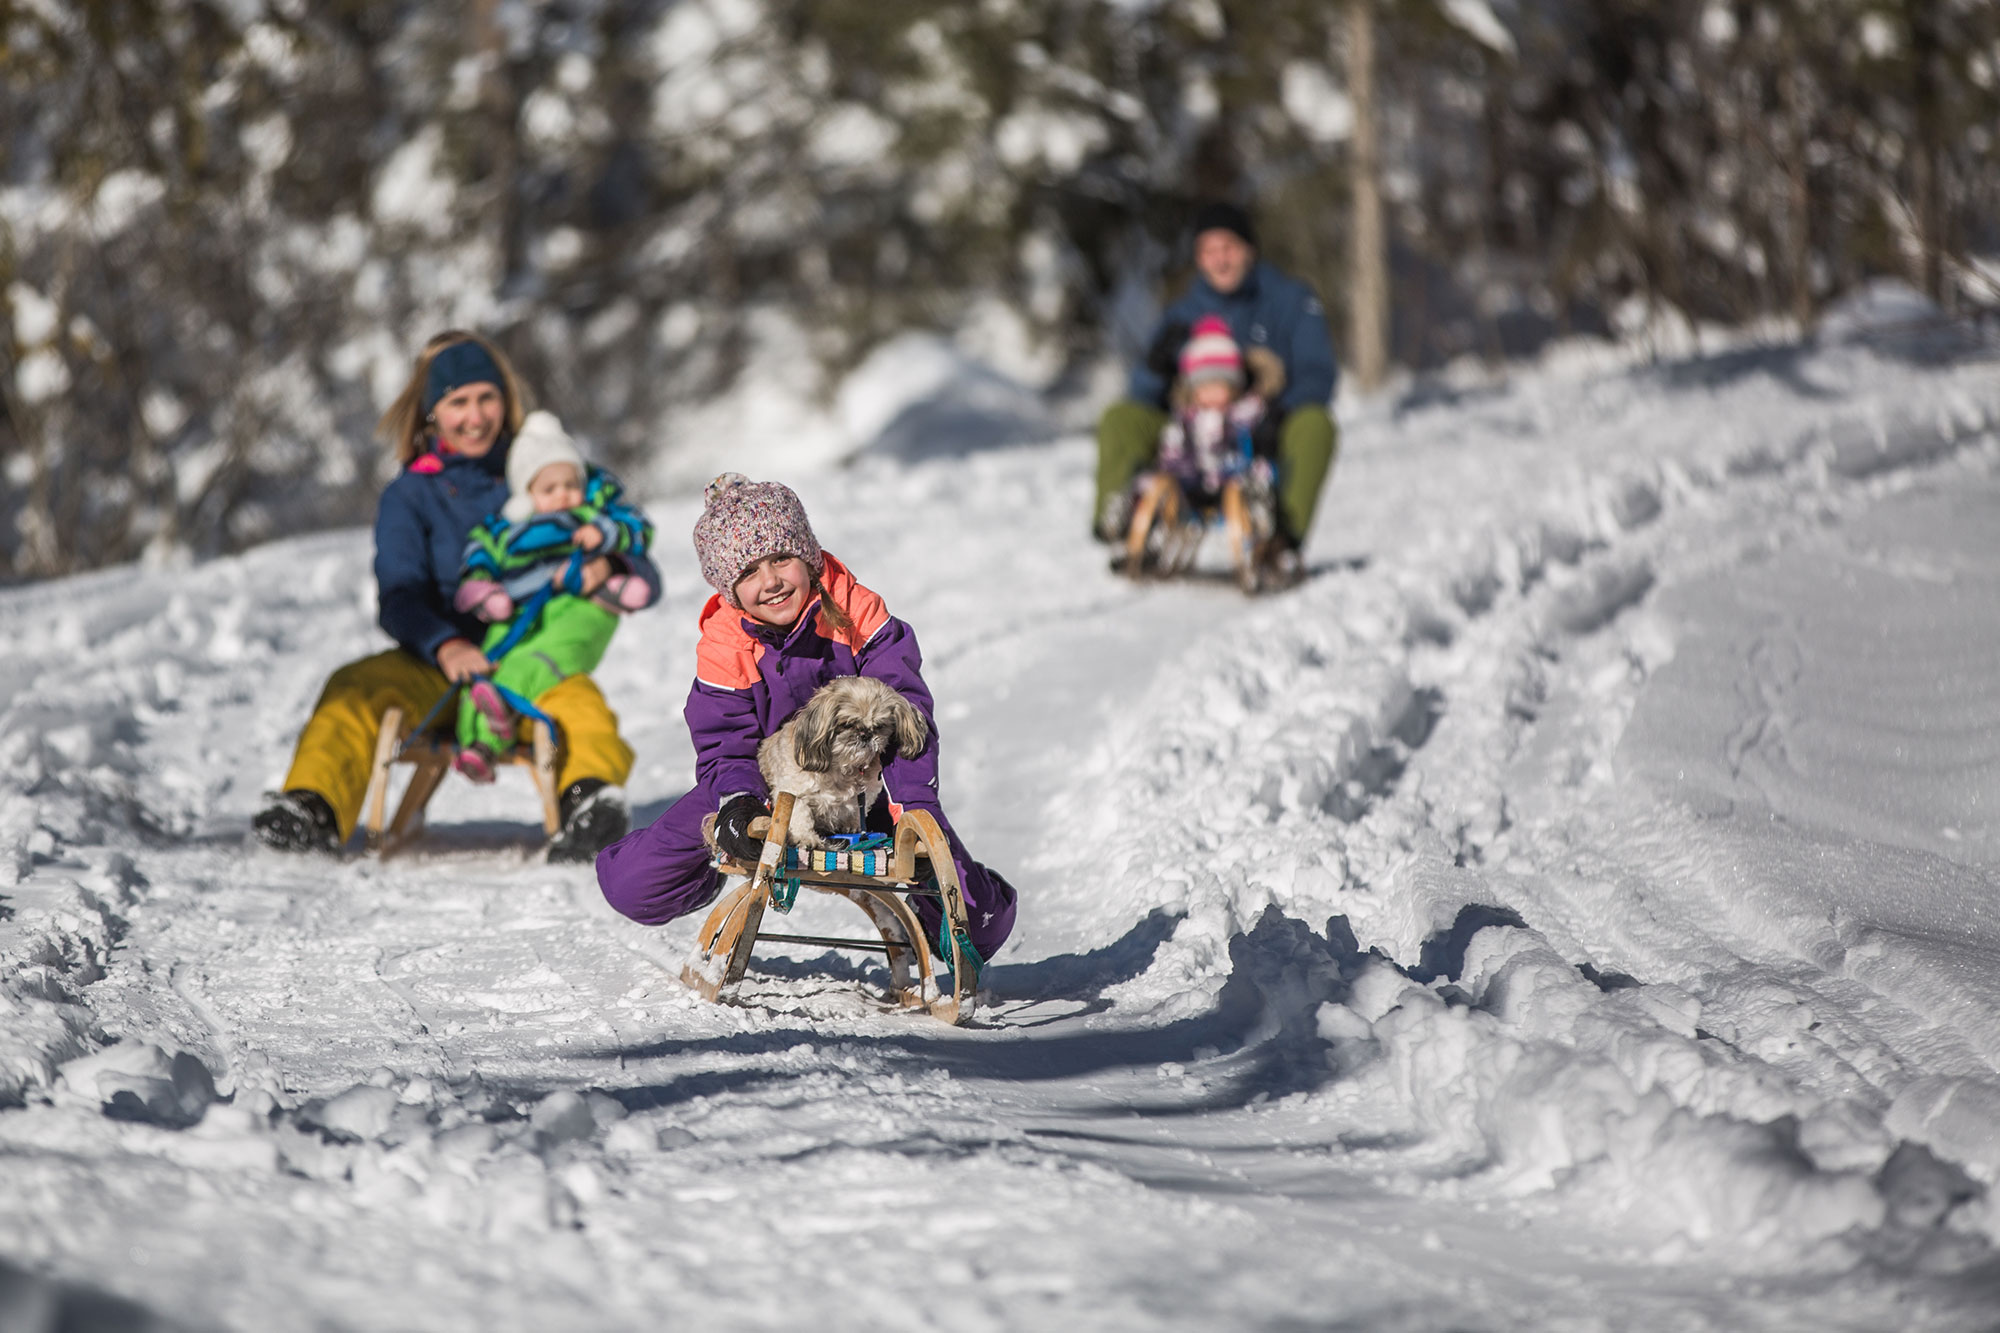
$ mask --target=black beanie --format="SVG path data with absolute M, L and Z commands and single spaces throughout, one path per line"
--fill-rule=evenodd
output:
M 1231 203 L 1216 201 L 1203 204 L 1194 213 L 1191 226 L 1191 235 L 1196 238 L 1207 231 L 1217 229 L 1231 231 L 1254 249 L 1258 244 L 1254 226 L 1247 211 Z

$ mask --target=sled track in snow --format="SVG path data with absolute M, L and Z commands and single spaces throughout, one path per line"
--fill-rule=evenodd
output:
M 1144 699 L 1089 772 L 1104 794 L 1073 812 L 1069 839 L 1142 805 L 1163 809 L 1174 839 L 1110 839 L 1120 874 L 1154 885 L 1183 920 L 1135 996 L 1163 1015 L 1184 1012 L 1189 993 L 1223 1003 L 1231 986 L 1262 983 L 1238 951 L 1280 913 L 1326 937 L 1317 986 L 1282 985 L 1264 997 L 1260 1034 L 1297 1026 L 1318 1010 L 1319 1071 L 1267 1082 L 1271 1096 L 1342 1078 L 1356 1048 L 1403 1065 L 1402 1110 L 1418 1119 L 1451 1117 L 1473 1079 L 1470 1116 L 1504 1121 L 1525 1092 L 1500 1072 L 1519 1061 L 1540 1062 L 1544 1078 L 1607 1081 L 1609 1101 L 1535 1141 L 1510 1142 L 1504 1124 L 1460 1136 L 1492 1190 L 1604 1162 L 1602 1118 L 1706 1117 L 1680 1151 L 1721 1155 L 1777 1200 L 1768 1208 L 1723 1198 L 1693 1200 L 1681 1221 L 1695 1235 L 1751 1228 L 1804 1246 L 1850 1227 L 1886 1226 L 1880 1250 L 1907 1255 L 1947 1210 L 1902 1207 L 1908 1172 L 1843 1173 L 1840 1149 L 1824 1151 L 1816 1174 L 1780 1122 L 1789 1115 L 1807 1123 L 1864 1088 L 1885 1109 L 1909 1079 L 1892 1046 L 1933 1020 L 1923 1012 L 1861 1016 L 1889 998 L 1789 959 L 1743 963 L 1743 938 L 1703 931 L 1698 896 L 1645 928 L 1647 911 L 1600 914 L 1581 896 L 1520 865 L 1516 821 L 1560 825 L 1563 812 L 1510 810 L 1507 790 L 1528 763 L 1571 770 L 1557 785 L 1583 794 L 1613 741 L 1562 711 L 1586 688 L 1609 693 L 1611 718 L 1622 720 L 1650 668 L 1647 626 L 1618 645 L 1601 632 L 1644 605 L 1665 567 L 1678 582 L 1730 564 L 1745 546 L 1771 548 L 1921 470 L 1965 461 L 1992 467 L 1998 407 L 1961 397 L 1931 419 L 1863 413 L 1826 421 L 1776 456 L 1764 446 L 1587 482 L 1578 496 L 1504 532 L 1482 533 L 1457 567 L 1427 581 L 1379 560 L 1366 574 L 1320 581 L 1243 621 L 1231 642 L 1197 646 L 1173 680 Z M 1407 1023 L 1403 1049 L 1374 1026 L 1408 1008 L 1352 992 L 1402 983 L 1368 975 L 1371 966 L 1429 986 L 1420 1003 L 1499 1016 L 1484 1048 L 1426 1072 L 1423 1045 L 1440 1045 L 1435 1022 Z M 1495 980 L 1510 969 L 1574 992 L 1570 1005 L 1620 1029 L 1615 1041 L 1578 1042 L 1573 1022 L 1509 1032 L 1507 990 Z M 1658 893 L 1615 864 L 1598 863 L 1604 893 Z M 1637 1181 L 1674 1170 L 1641 1154 L 1613 1168 Z M 1957 1166 L 1935 1167 L 1961 1194 L 1971 1189 Z M 1936 1160 L 1908 1144 L 1891 1164 Z M 1551 1060 L 1540 1044 L 1575 1043 Z
M 255 739 L 275 767 L 326 663 L 372 642 L 353 537 L 310 539 L 281 556 L 302 570 L 296 603 L 257 603 L 252 556 L 188 575 L 200 595 L 178 609 L 73 590 L 62 636 L 88 671 L 28 660 L 0 735 L 31 780 L 0 787 L 0 863 L 19 866 L 0 938 L 81 882 L 134 926 L 105 984 L 72 962 L 61 1013 L 21 1086 L 30 1108 L 0 1118 L 0 1193 L 85 1200 L 51 1233 L 46 1212 L 0 1210 L 0 1250 L 78 1276 L 107 1243 L 173 1251 L 130 1196 L 174 1199 L 191 1247 L 244 1257 L 219 1298 L 210 1259 L 121 1287 L 241 1327 L 280 1304 L 333 1323 L 366 1291 L 394 1290 L 421 1327 L 656 1326 L 661 1312 L 700 1308 L 724 1326 L 767 1327 L 805 1290 L 836 1327 L 1003 1326 L 1036 1309 L 1081 1327 L 1298 1326 L 1305 1310 L 1367 1328 L 1599 1326 L 1611 1290 L 1629 1327 L 1687 1328 L 1690 1308 L 1739 1327 L 1979 1326 L 1995 1285 L 1979 1172 L 1943 1129 L 1978 1086 L 1931 1075 L 1992 1066 L 1968 1034 L 1986 1011 L 1931 1012 L 1861 965 L 1859 931 L 1831 951 L 1749 934 L 1685 809 L 1635 810 L 1621 793 L 1617 743 L 1644 690 L 1675 654 L 1658 598 L 1751 552 L 1776 551 L 1933 474 L 2000 470 L 1990 389 L 1965 375 L 1933 379 L 1935 417 L 1908 414 L 1893 375 L 1783 431 L 1729 429 L 1730 403 L 1695 403 L 1693 432 L 1635 468 L 1630 451 L 1536 444 L 1534 405 L 1487 441 L 1529 478 L 1490 498 L 1462 449 L 1408 462 L 1356 447 L 1333 487 L 1378 487 L 1333 567 L 1291 594 L 1247 605 L 1203 589 L 1101 590 L 1074 576 L 1045 607 L 951 584 L 996 555 L 950 513 L 884 536 L 873 563 L 971 546 L 921 568 L 920 628 L 950 599 L 996 602 L 930 636 L 939 697 L 1092 641 L 1098 621 L 1140 609 L 1106 634 L 1163 662 L 1078 759 L 1001 775 L 984 799 L 1029 789 L 1049 803 L 1031 848 L 974 843 L 1022 860 L 1034 921 L 989 971 L 996 1001 L 971 1031 L 913 1030 L 872 1001 L 864 969 L 784 951 L 758 963 L 740 1006 L 701 1006 L 671 982 L 686 936 L 609 922 L 584 878 L 490 851 L 511 795 L 468 796 L 444 845 L 484 854 L 303 864 L 234 849 L 256 775 L 203 759 Z M 81 1121 L 34 1098 L 94 1024 L 225 1053 L 238 1098 L 198 1131 Z M 1039 475 L 1058 451 L 976 461 L 989 525 L 1032 521 L 1062 489 Z M 1766 659 L 1767 707 L 1727 744 L 1732 765 L 1753 765 L 1784 738 L 1785 657 Z M 902 480 L 911 505 L 966 489 L 952 467 L 926 464 Z M 993 700 L 944 716 L 997 764 L 1019 759 L 976 725 Z M 824 483 L 835 499 L 894 497 L 895 472 Z M 728 1279 L 746 1236 L 760 1238 L 758 1290 Z M 1041 579 L 1081 558 L 1053 543 L 1020 558 Z M 337 1266 L 323 1281 L 273 1285 L 305 1253 Z M 35 589 L 0 618 L 40 616 L 65 598 Z

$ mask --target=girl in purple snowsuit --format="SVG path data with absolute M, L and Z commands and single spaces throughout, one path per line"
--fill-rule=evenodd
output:
M 717 591 L 702 611 L 695 677 L 684 712 L 696 749 L 696 786 L 652 823 L 606 848 L 595 861 L 601 890 L 616 911 L 645 924 L 663 924 L 707 904 L 721 885 L 701 828 L 705 816 L 716 815 L 716 844 L 741 862 L 755 862 L 762 845 L 747 832 L 751 819 L 769 812 L 770 793 L 756 761 L 756 748 L 830 679 L 848 675 L 872 675 L 897 690 L 924 715 L 930 734 L 918 757 L 890 756 L 882 771 L 884 794 L 869 815 L 869 827 L 887 831 L 905 808 L 925 809 L 937 819 L 949 841 L 964 895 L 971 941 L 981 959 L 989 959 L 1010 934 L 1016 910 L 1016 891 L 1002 876 L 970 858 L 938 803 L 938 729 L 914 631 L 831 555 L 822 553 L 797 495 L 778 482 L 755 483 L 729 472 L 710 484 L 693 539 L 704 577 Z M 918 895 L 911 902 L 930 934 L 937 935 L 940 912 L 935 900 Z

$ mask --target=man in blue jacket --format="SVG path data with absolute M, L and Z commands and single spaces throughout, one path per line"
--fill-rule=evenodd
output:
M 1279 506 L 1278 540 L 1293 566 L 1336 452 L 1337 432 L 1329 410 L 1338 376 L 1323 307 L 1310 288 L 1257 258 L 1255 229 L 1245 211 L 1227 203 L 1211 203 L 1197 210 L 1193 223 L 1197 277 L 1187 292 L 1165 310 L 1145 358 L 1131 371 L 1127 398 L 1109 406 L 1099 422 L 1095 531 L 1102 541 L 1122 542 L 1129 519 L 1132 483 L 1154 460 L 1167 419 L 1167 400 L 1180 350 L 1195 320 L 1211 314 L 1224 318 L 1240 345 L 1267 347 L 1285 365 L 1285 385 L 1272 409 L 1281 422 L 1278 440 Z

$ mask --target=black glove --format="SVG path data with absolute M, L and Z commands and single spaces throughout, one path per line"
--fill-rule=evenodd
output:
M 1180 352 L 1189 339 L 1190 327 L 1186 322 L 1172 321 L 1161 326 L 1146 353 L 1145 360 L 1146 367 L 1166 382 L 1171 383 L 1177 374 Z
M 714 834 L 717 846 L 727 855 L 739 862 L 747 864 L 756 862 L 762 854 L 764 840 L 753 836 L 749 831 L 752 820 L 770 814 L 769 807 L 750 793 L 739 793 L 726 800 L 719 809 Z

